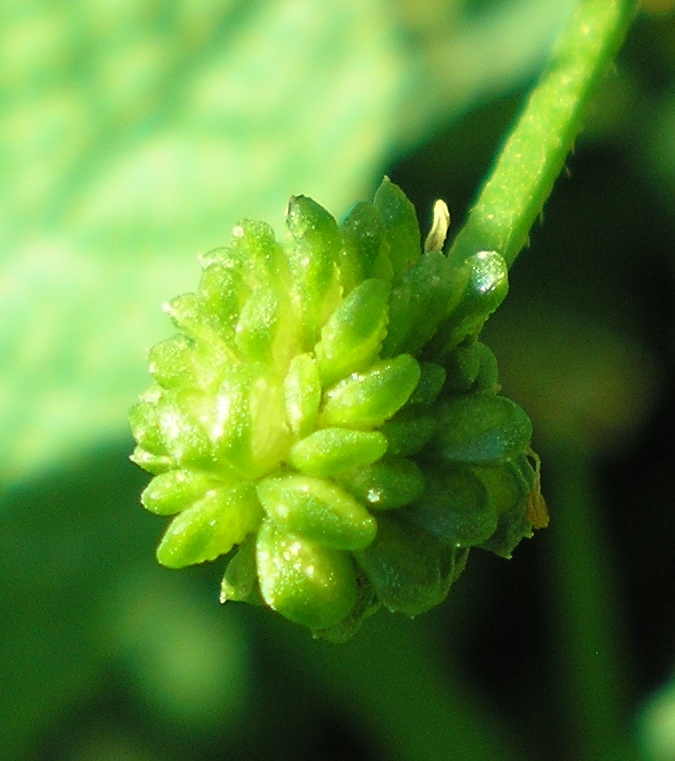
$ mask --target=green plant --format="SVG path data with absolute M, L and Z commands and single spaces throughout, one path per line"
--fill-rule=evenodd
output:
M 416 214 L 401 190 L 385 179 L 372 204 L 358 203 L 340 225 L 319 205 L 304 196 L 291 198 L 287 218 L 290 237 L 280 245 L 267 225 L 246 220 L 236 225 L 230 245 L 207 255 L 198 292 L 175 298 L 166 309 L 180 332 L 152 349 L 149 368 L 156 382 L 130 413 L 138 446 L 132 459 L 155 476 L 143 495 L 144 507 L 163 515 L 176 514 L 158 549 L 159 562 L 175 568 L 229 554 L 221 598 L 265 603 L 320 636 L 343 641 L 379 606 L 414 616 L 439 603 L 462 570 L 470 547 L 483 547 L 508 558 L 522 537 L 549 520 L 539 486 L 539 463 L 530 446 L 531 424 L 520 407 L 500 396 L 495 357 L 477 338 L 486 320 L 507 294 L 507 269 L 522 248 L 572 144 L 591 93 L 613 58 L 635 8 L 633 2 L 583 0 L 468 218 L 446 255 L 441 252 L 447 225 L 445 206 L 439 205 L 422 253 Z

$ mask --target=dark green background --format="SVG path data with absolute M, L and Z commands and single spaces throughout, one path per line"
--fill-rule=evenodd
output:
M 477 550 L 445 605 L 416 621 L 380 614 L 347 645 L 314 643 L 306 632 L 263 610 L 218 604 L 220 564 L 173 573 L 157 566 L 152 555 L 164 523 L 140 509 L 138 497 L 147 477 L 128 462 L 127 409 L 147 383 L 144 351 L 172 329 L 159 308 L 164 300 L 197 284 L 199 253 L 226 242 L 232 225 L 243 215 L 266 219 L 281 231 L 287 195 L 303 191 L 341 215 L 358 198 L 368 198 L 386 172 L 411 195 L 426 229 L 435 197 L 447 200 L 456 230 L 571 6 L 571 0 L 425 0 L 255 0 L 146 2 L 131 0 L 61 3 L 47 0 L 4 5 L 0 13 L 4 94 L 0 106 L 0 442 L 0 755 L 10 761 L 180 761 L 251 758 L 403 761 L 520 759 L 669 761 L 675 758 L 675 561 L 673 396 L 675 332 L 675 22 L 672 4 L 651 2 L 637 21 L 613 71 L 589 111 L 585 131 L 512 274 L 511 293 L 484 333 L 500 360 L 503 386 L 533 417 L 551 526 L 521 546 L 509 563 Z

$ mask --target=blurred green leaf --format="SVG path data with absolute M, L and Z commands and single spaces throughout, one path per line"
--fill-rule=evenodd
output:
M 544 61 L 548 58 L 553 42 L 572 11 L 576 0 L 519 0 L 515 2 L 501 2 L 497 0 L 426 0 L 398 0 L 405 10 L 410 33 L 419 45 L 406 72 L 406 106 L 398 117 L 395 138 L 399 150 L 406 151 L 410 146 L 431 135 L 438 125 L 485 102 L 518 88 L 525 79 L 537 76 Z
M 5 448 L 0 478 L 13 480 L 111 430 L 124 430 L 127 406 L 145 382 L 142 349 L 168 329 L 158 305 L 197 282 L 196 254 L 225 242 L 236 219 L 244 215 L 281 221 L 288 196 L 293 190 L 314 193 L 338 210 L 357 197 L 375 171 L 397 96 L 402 63 L 380 0 L 328 4 L 305 1 L 147 4 L 131 1 L 60 4 L 46 2 L 4 8 L 0 19 L 7 42 L 1 69 L 11 74 L 16 87 L 3 100 L 1 128 L 4 185 L 11 189 L 0 209 L 2 260 L 0 294 L 1 351 L 0 422 Z

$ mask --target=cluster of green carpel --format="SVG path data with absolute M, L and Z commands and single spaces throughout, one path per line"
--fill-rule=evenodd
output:
M 159 515 L 175 514 L 157 550 L 159 562 L 174 569 L 227 555 L 221 599 L 263 603 L 326 639 L 347 640 L 365 617 L 381 607 L 414 616 L 441 602 L 464 566 L 470 547 L 481 547 L 508 557 L 521 539 L 546 522 L 528 416 L 514 403 L 499 394 L 495 356 L 476 336 L 507 291 L 507 267 L 497 252 L 479 252 L 456 267 L 441 251 L 447 227 L 440 212 L 423 250 L 415 211 L 402 191 L 386 179 L 370 203 L 358 203 L 339 226 L 327 211 L 308 197 L 292 197 L 287 214 L 288 239 L 281 244 L 265 223 L 244 220 L 234 228 L 230 245 L 205 255 L 199 291 L 174 298 L 165 308 L 180 332 L 151 349 L 149 361 L 154 383 L 131 412 L 132 429 L 138 445 L 131 459 L 155 476 L 141 496 L 145 508 Z

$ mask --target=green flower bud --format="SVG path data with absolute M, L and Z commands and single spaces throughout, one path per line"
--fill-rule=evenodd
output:
M 469 547 L 481 547 L 508 558 L 519 541 L 549 521 L 539 486 L 539 462 L 530 448 L 531 424 L 522 410 L 499 393 L 495 355 L 476 338 L 481 326 L 507 292 L 506 267 L 498 253 L 481 251 L 455 267 L 441 251 L 450 219 L 444 204 L 436 204 L 433 228 L 422 247 L 415 211 L 401 190 L 385 178 L 372 203 L 358 203 L 340 224 L 312 198 L 292 197 L 287 214 L 288 237 L 282 244 L 266 223 L 245 220 L 234 226 L 230 243 L 201 257 L 202 273 L 197 290 L 170 300 L 165 309 L 179 333 L 154 346 L 148 360 L 154 383 L 129 413 L 137 445 L 131 459 L 154 476 L 140 498 L 144 507 L 155 514 L 173 516 L 156 552 L 159 562 L 174 569 L 227 556 L 220 600 L 264 604 L 330 642 L 351 638 L 364 619 L 382 607 L 413 616 L 441 602 L 466 563 Z

